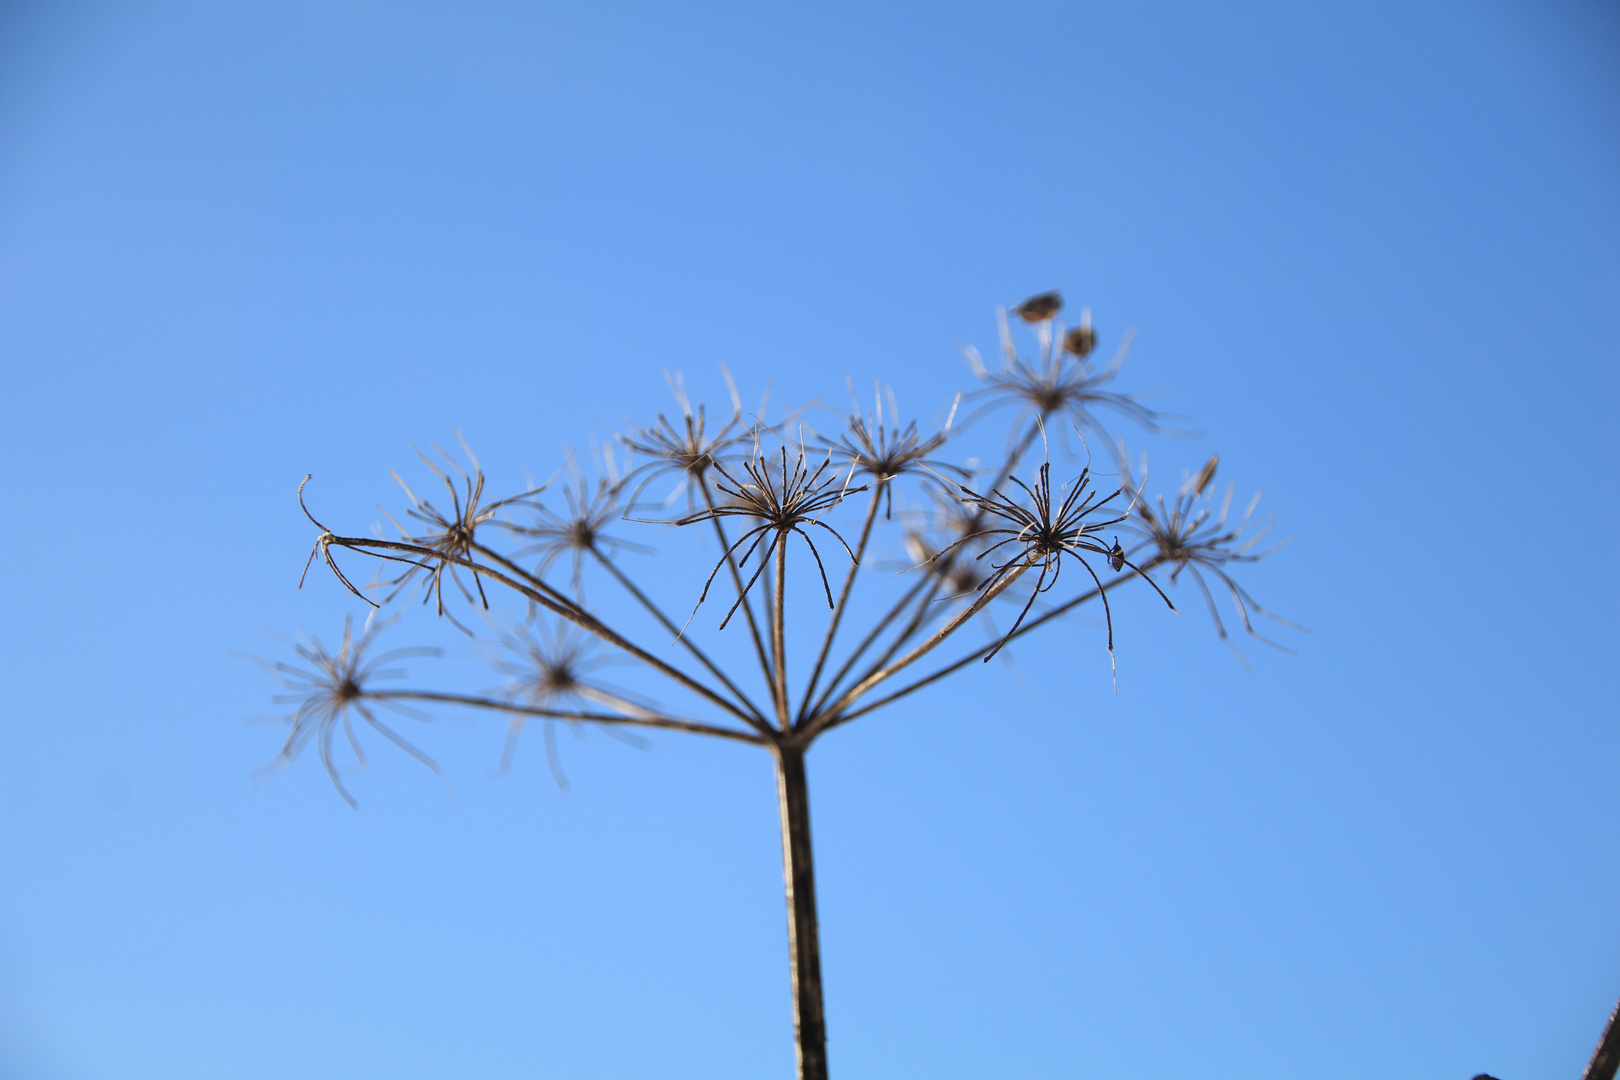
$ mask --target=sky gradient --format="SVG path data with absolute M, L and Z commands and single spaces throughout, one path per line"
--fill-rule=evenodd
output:
M 1616 803 L 1616 409 L 1620 402 L 1620 19 L 1612 5 L 1555 3 L 856 5 L 150 4 L 10 4 L 0 11 L 0 429 L 12 563 L 0 639 L 7 691 L 0 719 L 0 1076 L 39 1080 L 330 1077 L 787 1077 L 792 1053 L 774 784 L 765 754 L 669 736 L 638 750 L 600 735 L 565 740 L 566 793 L 530 739 L 500 780 L 501 724 L 448 713 L 414 734 L 455 790 L 378 741 L 349 809 L 310 756 L 256 785 L 283 733 L 244 720 L 276 712 L 273 683 L 241 654 L 284 658 L 298 634 L 332 641 L 360 606 L 324 575 L 295 589 L 313 534 L 293 495 L 306 472 L 312 504 L 358 533 L 404 501 L 388 471 L 423 479 L 411 447 L 467 436 L 501 494 L 671 404 L 663 368 L 723 409 L 725 363 L 751 402 L 843 404 L 846 380 L 892 383 L 903 413 L 930 425 L 973 380 L 959 347 L 995 348 L 995 308 L 1052 287 L 1094 311 L 1106 350 L 1137 328 L 1123 382 L 1203 435 L 1132 439 L 1167 485 L 1215 451 L 1241 496 L 1260 488 L 1293 544 L 1242 576 L 1262 602 L 1313 631 L 1237 663 L 1194 602 L 1176 619 L 1136 597 L 1119 605 L 1119 695 L 1094 621 L 1065 622 L 948 686 L 828 737 L 811 755 L 831 1064 L 840 1080 L 882 1077 L 1545 1078 L 1577 1076 L 1620 990 L 1620 812 Z M 431 613 L 413 607 L 389 639 L 452 650 L 410 674 L 473 689 L 497 682 Z M 663 570 L 678 545 L 643 571 L 694 600 L 702 571 Z

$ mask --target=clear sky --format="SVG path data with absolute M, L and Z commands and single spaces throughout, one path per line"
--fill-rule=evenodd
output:
M 289 656 L 280 637 L 334 639 L 357 604 L 326 576 L 294 590 L 313 533 L 293 498 L 305 472 L 317 510 L 355 533 L 404 502 L 388 470 L 423 479 L 411 447 L 465 434 L 503 494 L 624 424 L 671 408 L 664 367 L 720 407 L 724 362 L 752 400 L 845 402 L 844 378 L 892 383 L 903 412 L 930 423 L 972 378 L 958 345 L 995 346 L 994 308 L 1053 287 L 1093 309 L 1106 348 L 1138 328 L 1122 383 L 1206 434 L 1195 440 L 1133 438 L 1167 485 L 1216 450 L 1241 496 L 1260 487 L 1295 543 L 1242 576 L 1262 603 L 1313 629 L 1291 656 L 1251 647 L 1245 672 L 1182 585 L 1183 617 L 1122 601 L 1117 697 L 1095 620 L 1067 621 L 948 685 L 831 736 L 811 754 L 832 1069 L 838 1077 L 1540 1078 L 1577 1076 L 1620 989 L 1615 416 L 1620 393 L 1620 17 L 1611 3 L 358 5 L 311 4 L 12 3 L 0 8 L 0 436 L 6 468 L 0 863 L 0 1075 L 31 1080 L 332 1077 L 751 1078 L 790 1075 L 792 1057 L 775 794 L 766 754 L 663 735 L 639 750 L 596 734 L 562 741 L 571 789 L 559 791 L 533 738 L 500 780 L 501 724 L 448 712 L 411 731 L 455 791 L 376 738 L 351 811 L 310 756 L 255 786 L 283 732 L 243 721 L 274 712 L 271 680 L 239 655 Z M 452 650 L 408 666 L 417 682 L 488 687 L 453 632 L 414 608 L 388 640 Z M 668 553 L 627 557 L 671 596 L 690 596 L 702 575 Z

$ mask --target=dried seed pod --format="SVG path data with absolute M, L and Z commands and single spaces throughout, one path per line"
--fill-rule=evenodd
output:
M 1201 495 L 1214 478 L 1218 464 L 1218 454 L 1212 454 L 1195 479 L 1194 490 L 1195 495 Z
M 1083 358 L 1090 354 L 1095 348 L 1097 343 L 1097 335 L 1093 327 L 1087 322 L 1069 331 L 1064 340 L 1063 347 L 1066 352 Z
M 1060 292 L 1052 291 L 1031 297 L 1012 310 L 1013 314 L 1017 315 L 1027 322 L 1034 323 L 1043 322 L 1053 318 L 1062 307 L 1063 302 Z

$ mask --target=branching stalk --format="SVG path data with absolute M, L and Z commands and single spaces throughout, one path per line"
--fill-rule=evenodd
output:
M 441 553 L 433 549 L 407 543 L 369 538 L 332 536 L 326 543 L 347 548 L 394 561 L 409 562 L 418 561 L 375 555 L 374 550 L 404 552 L 421 558 L 446 562 L 472 571 L 505 585 L 541 606 L 627 653 L 747 723 L 751 718 L 737 706 L 706 685 L 636 645 L 572 602 L 563 603 L 509 575 L 464 558 Z
M 1049 454 L 1030 484 L 1014 474 L 1048 427 L 1104 435 L 1093 409 L 1100 406 L 1154 431 L 1160 416 L 1112 386 L 1125 350 L 1105 369 L 1088 360 L 1098 341 L 1087 312 L 1067 334 L 1056 320 L 1063 298 L 1048 291 L 1010 310 L 1038 342 L 1034 361 L 1020 358 L 1004 310 L 1001 320 L 1003 365 L 994 374 L 969 350 L 984 402 L 962 426 L 1007 404 L 1018 407 L 1012 429 L 996 440 L 999 463 L 936 454 L 954 440 L 955 405 L 940 432 L 926 437 L 901 422 L 892 391 L 865 417 L 857 410 L 838 439 L 818 435 L 826 460 L 810 461 L 801 424 L 796 450 L 783 422 L 768 424 L 763 401 L 750 427 L 733 385 L 731 420 L 709 432 L 678 374 L 669 378 L 685 425 L 664 419 L 619 438 L 629 463 L 607 452 L 593 482 L 570 460 L 578 484 L 561 489 L 567 512 L 539 500 L 551 482 L 507 499 L 485 502 L 485 474 L 464 441 L 467 469 L 449 452 L 425 460 L 438 479 L 437 506 L 411 491 L 402 540 L 336 536 L 299 504 L 319 533 L 304 568 L 306 576 L 317 555 L 350 593 L 377 609 L 416 584 L 454 626 L 458 599 L 486 611 L 498 584 L 528 601 L 528 622 L 501 634 L 499 668 L 514 677 L 507 690 L 483 695 L 398 687 L 401 659 L 438 653 L 429 647 L 400 648 L 367 655 L 371 641 L 395 616 L 345 630 L 338 648 L 296 644 L 297 664 L 263 662 L 298 707 L 282 719 L 292 728 L 272 769 L 311 749 L 351 806 L 334 757 L 345 741 L 363 766 L 367 759 L 359 738 L 384 738 L 437 773 L 434 761 L 383 722 L 388 711 L 427 721 L 423 704 L 472 709 L 508 716 L 504 771 L 528 717 L 601 725 L 608 731 L 667 730 L 761 746 L 771 752 L 777 778 L 796 1050 L 799 1080 L 828 1080 L 827 1044 L 805 756 L 817 737 L 942 681 L 1088 601 L 1100 599 L 1114 652 L 1110 591 L 1137 577 L 1171 605 L 1165 590 L 1184 570 L 1214 610 L 1211 586 L 1229 591 L 1245 632 L 1273 645 L 1252 626 L 1251 613 L 1294 627 L 1256 603 L 1231 573 L 1269 552 L 1252 550 L 1271 527 L 1269 517 L 1227 520 L 1227 506 L 1208 493 L 1218 456 L 1153 510 L 1123 464 L 1119 491 L 1097 492 L 1088 466 L 1054 482 Z M 740 606 L 754 658 L 726 673 L 726 650 L 704 646 L 673 620 L 612 556 L 623 550 L 650 550 L 617 533 L 617 521 L 659 525 L 631 515 L 649 481 L 674 475 L 685 492 L 687 515 L 660 524 L 688 527 L 709 519 L 721 554 L 700 569 L 699 607 L 727 569 L 736 597 L 713 631 L 723 634 Z M 951 486 L 957 504 L 904 536 L 907 546 L 931 551 L 917 577 L 887 585 L 902 593 L 871 625 L 857 631 L 849 620 L 861 563 L 875 547 L 880 503 L 891 508 L 901 485 L 933 486 L 930 477 Z M 830 613 L 812 660 L 796 712 L 790 701 L 786 625 L 787 547 L 794 532 L 807 542 Z M 580 573 L 586 553 L 698 664 L 691 671 L 631 641 L 586 607 Z M 608 658 L 574 626 L 700 700 L 709 716 L 674 716 L 592 675 Z M 1020 609 L 1008 632 L 947 662 L 919 663 L 1021 580 Z M 333 548 L 352 550 L 399 568 L 381 605 L 354 584 L 333 559 Z M 852 561 L 835 598 L 815 536 L 830 533 Z M 1078 561 L 1089 591 L 1030 617 L 1057 589 L 1062 567 Z M 1587 1080 L 1612 1080 L 1620 1040 L 1613 1019 Z M 575 597 L 543 580 L 554 558 L 571 554 Z M 487 524 L 527 538 L 531 545 L 509 554 L 490 548 Z M 756 660 L 771 708 L 737 684 Z M 852 549 L 833 515 L 847 504 L 847 518 L 862 521 Z M 560 785 L 554 726 L 546 724 L 547 751 Z M 537 525 L 497 517 L 519 508 L 539 516 Z M 860 640 L 835 664 L 840 633 Z M 871 501 L 861 514 L 852 499 L 870 485 Z M 740 518 L 739 540 L 731 542 L 724 517 Z M 1164 586 L 1148 572 L 1168 570 Z
M 1012 568 L 1001 580 L 986 590 L 967 608 L 955 617 L 926 641 L 916 647 L 899 660 L 865 677 L 807 726 L 805 736 L 811 739 L 822 730 L 848 706 L 869 690 L 910 665 L 931 651 L 1015 582 L 1031 565 L 1026 563 Z
M 774 687 L 775 681 L 771 663 L 749 599 L 746 593 L 740 570 L 731 551 L 731 545 L 722 522 L 718 516 L 712 516 L 711 521 L 733 581 L 739 595 L 742 608 L 763 676 L 768 686 Z M 712 512 L 716 509 L 705 473 L 700 479 L 700 486 L 706 507 Z
M 847 607 L 848 602 L 876 517 L 880 502 L 888 482 L 880 479 L 873 487 L 873 497 L 864 522 L 854 554 L 854 558 L 844 581 L 810 679 L 806 687 L 799 711 L 799 723 L 803 722 Z
M 907 609 L 917 594 L 928 588 L 931 582 L 931 578 L 922 578 L 915 583 L 876 623 L 829 681 L 813 708 L 808 711 L 810 715 L 820 714 L 827 701 L 836 693 L 838 688 L 861 657 L 882 635 L 889 625 Z
M 659 623 L 676 636 L 683 646 L 712 674 L 735 695 L 740 705 L 754 716 L 752 726 L 762 730 L 769 730 L 769 726 L 755 704 L 710 659 L 702 649 L 693 642 L 689 636 L 682 634 L 679 627 L 616 566 L 613 562 L 597 549 L 592 548 L 591 553 L 619 584 L 637 600 Z
M 365 697 L 380 700 L 409 700 L 447 704 L 548 718 L 614 725 L 674 730 L 744 742 L 756 745 L 765 745 L 765 740 L 758 735 L 684 719 L 649 713 L 633 715 L 549 709 L 488 697 L 441 692 L 410 690 L 366 691 Z

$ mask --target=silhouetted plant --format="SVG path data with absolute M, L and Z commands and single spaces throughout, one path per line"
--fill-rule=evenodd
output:
M 1229 485 L 1216 512 L 1210 489 L 1220 458 L 1213 454 L 1197 474 L 1184 482 L 1168 506 L 1162 494 L 1150 502 L 1145 497 L 1134 500 L 1131 514 L 1121 520 L 1126 529 L 1141 539 L 1131 550 L 1144 550 L 1169 570 L 1169 580 L 1174 584 L 1184 571 L 1194 580 L 1206 603 L 1220 639 L 1227 642 L 1246 668 L 1249 663 L 1230 638 L 1204 573 L 1211 574 L 1228 593 L 1245 632 L 1259 641 L 1288 653 L 1293 651 L 1261 634 L 1253 625 L 1251 611 L 1291 629 L 1307 633 L 1305 628 L 1261 607 L 1226 569 L 1230 564 L 1260 561 L 1293 540 L 1290 536 L 1259 552 L 1254 550 L 1272 531 L 1276 523 L 1270 517 L 1255 519 L 1261 493 L 1256 492 L 1237 523 L 1228 525 L 1235 485 Z M 1134 486 L 1127 466 L 1123 479 L 1127 490 Z M 1118 456 L 1124 461 L 1123 445 Z
M 543 720 L 548 763 L 564 786 L 554 733 L 557 723 L 627 732 L 673 730 L 760 746 L 772 755 L 778 780 L 798 1069 L 802 1080 L 826 1080 L 827 1062 L 805 756 L 816 738 L 996 654 L 1009 643 L 1095 599 L 1104 610 L 1106 652 L 1114 665 L 1115 625 L 1108 592 L 1138 578 L 1175 610 L 1154 574 L 1190 575 L 1215 611 L 1207 573 L 1227 591 L 1251 635 L 1250 612 L 1268 615 L 1231 576 L 1232 566 L 1264 557 L 1253 550 L 1271 525 L 1245 517 L 1228 526 L 1230 491 L 1217 514 L 1208 494 L 1215 458 L 1168 502 L 1149 499 L 1122 463 L 1119 482 L 1102 483 L 1089 460 L 1061 484 L 1045 456 L 1021 477 L 1037 439 L 1072 428 L 1089 459 L 1088 434 L 1106 437 L 1099 407 L 1157 432 L 1162 417 L 1112 388 L 1130 340 L 1127 332 L 1108 368 L 1090 364 L 1099 338 L 1087 312 L 1072 330 L 1057 322 L 1063 299 L 1054 291 L 1012 309 L 1036 337 L 1035 358 L 1019 358 L 1006 312 L 998 312 L 1004 364 L 993 374 L 968 350 L 985 404 L 955 427 L 957 395 L 940 430 L 924 435 L 913 421 L 901 427 L 892 393 L 865 415 L 854 406 L 831 435 L 819 435 L 801 414 L 768 423 L 765 402 L 748 418 L 728 374 L 732 414 L 718 425 L 690 403 L 680 376 L 668 377 L 681 416 L 627 429 L 602 455 L 596 479 L 570 459 L 560 506 L 550 484 L 493 502 L 484 502 L 485 474 L 464 441 L 466 468 L 444 450 L 424 461 L 450 497 L 441 509 L 404 486 L 418 531 L 399 524 L 400 539 L 336 534 L 314 518 L 299 485 L 299 504 L 319 532 L 304 570 L 319 556 L 345 589 L 374 608 L 387 605 L 419 580 L 437 612 L 471 634 L 451 611 L 459 601 L 490 623 L 495 665 L 509 680 L 497 691 L 476 693 L 392 686 L 392 661 L 420 651 L 399 650 L 368 661 L 365 649 L 390 616 L 355 639 L 348 624 L 336 653 L 315 643 L 297 648 L 306 666 L 268 664 L 298 704 L 276 768 L 313 742 L 341 795 L 352 804 L 333 756 L 337 730 L 364 761 L 352 715 L 432 768 L 432 761 L 377 719 L 373 705 L 422 719 L 421 706 L 453 705 L 501 715 L 508 721 L 499 770 L 508 770 L 527 724 Z M 623 531 L 700 528 L 716 547 L 684 573 L 641 583 L 623 564 L 627 556 L 653 552 Z M 830 609 L 802 666 L 790 656 L 786 622 L 792 551 L 810 554 L 816 598 L 796 620 Z M 975 421 L 1005 403 L 1019 406 L 995 464 L 946 453 Z M 1000 598 L 1019 607 L 1009 629 L 940 663 L 934 652 Z M 689 698 L 679 709 L 598 680 L 595 668 L 613 660 L 659 679 L 664 693 Z M 860 578 L 898 594 L 865 617 L 854 646 L 839 647 Z M 728 630 L 747 639 L 743 669 L 696 639 Z M 597 567 L 629 603 L 587 604 L 583 582 Z M 712 631 L 696 617 L 724 573 L 732 600 Z M 525 602 L 518 627 L 501 629 L 489 612 L 492 593 Z M 376 579 L 357 586 L 337 560 L 344 551 L 378 560 Z M 874 542 L 910 553 L 900 573 L 872 573 Z M 1079 594 L 1055 600 L 1065 562 L 1085 571 Z M 836 596 L 825 555 L 849 560 Z M 839 525 L 830 520 L 863 495 L 864 508 Z M 547 578 L 567 556 L 566 589 Z M 680 625 L 667 613 L 672 603 L 693 613 Z M 651 484 L 674 481 L 661 501 Z M 685 513 L 666 510 L 684 497 Z M 921 495 L 927 511 L 905 501 Z
M 1116 379 L 1129 352 L 1134 331 L 1125 332 L 1108 367 L 1099 368 L 1088 359 L 1098 340 L 1088 309 L 1083 309 L 1081 324 L 1067 333 L 1055 320 L 1062 299 L 1053 292 L 1025 302 L 1013 311 L 1034 326 L 1037 348 L 1034 357 L 1020 357 L 1005 314 L 998 314 L 1002 360 L 999 369 L 989 369 L 975 347 L 964 350 L 973 372 L 985 385 L 967 396 L 986 401 L 969 418 L 969 424 L 997 409 L 1011 404 L 1018 408 L 1008 433 L 1009 458 L 1020 459 L 1040 432 L 1049 428 L 1059 439 L 1065 438 L 1065 422 L 1084 437 L 1087 432 L 1101 438 L 1105 449 L 1114 449 L 1098 411 L 1103 408 L 1122 415 L 1150 432 L 1163 433 L 1165 417 L 1142 404 L 1134 396 L 1106 388 Z M 1046 314 L 1038 319 L 1031 312 Z
M 310 741 L 316 744 L 318 754 L 337 791 L 353 807 L 356 803 L 343 784 L 333 756 L 334 736 L 339 729 L 362 766 L 367 759 L 355 732 L 352 717 L 357 716 L 437 774 L 438 768 L 432 760 L 378 719 L 367 703 L 371 701 L 413 719 L 426 720 L 425 714 L 386 700 L 374 687 L 375 681 L 405 677 L 404 670 L 384 666 L 408 657 L 440 655 L 438 648 L 414 647 L 396 649 L 368 659 L 366 653 L 375 635 L 394 619 L 374 621 L 356 638 L 351 617 L 346 617 L 338 649 L 329 651 L 318 639 L 292 647 L 308 667 L 253 658 L 290 692 L 272 698 L 276 704 L 297 703 L 295 711 L 279 719 L 292 729 L 277 756 L 259 772 L 271 773 L 296 758 Z

